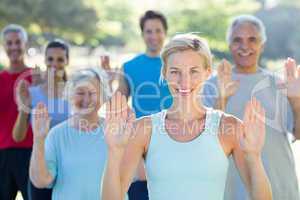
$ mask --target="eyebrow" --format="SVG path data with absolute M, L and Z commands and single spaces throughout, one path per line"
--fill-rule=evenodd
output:
M 195 66 L 190 69 L 197 69 L 201 67 L 202 66 Z
M 195 66 L 191 67 L 191 69 L 197 69 L 202 67 L 200 66 Z M 171 69 L 175 70 L 179 70 L 179 68 L 175 67 L 170 67 L 170 70 L 173 70 Z

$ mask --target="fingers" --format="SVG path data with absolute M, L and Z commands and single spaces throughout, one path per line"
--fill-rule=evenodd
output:
M 106 107 L 105 118 L 107 121 L 111 119 L 111 101 L 109 101 L 106 103 Z
M 128 116 L 128 111 L 127 113 L 128 109 L 127 100 L 125 96 L 123 95 L 122 94 L 121 101 L 121 107 L 122 111 L 121 109 L 122 114 L 121 114 L 123 119 L 126 119 Z
M 265 122 L 265 111 L 263 107 L 259 101 L 254 97 L 253 96 L 249 102 L 247 102 L 245 112 L 244 121 L 247 125 L 251 126 L 252 124 L 253 126 L 257 125 L 261 127 L 262 123 L 264 126 Z
M 287 58 L 287 60 L 285 62 L 285 80 L 289 82 L 293 81 L 296 77 L 296 72 L 300 72 L 297 69 L 296 61 L 295 60 L 291 58 Z
M 48 112 L 47 108 L 44 103 L 40 102 L 39 102 L 34 110 L 34 114 L 35 114 L 37 118 L 43 118 L 48 117 Z
M 225 75 L 231 75 L 232 69 L 231 64 L 225 59 L 223 59 L 218 67 L 217 72 L 218 70 L 218 75 L 222 76 Z
M 116 93 L 111 99 L 110 109 L 111 119 L 112 120 L 116 119 L 115 118 L 116 104 L 116 100 L 117 102 L 116 97 L 117 99 Z
M 104 55 L 100 56 L 101 62 L 101 66 L 104 68 L 102 69 L 109 70 L 110 68 L 110 59 L 108 55 Z
M 116 93 L 107 104 L 106 112 L 106 116 L 110 118 L 111 119 L 121 119 L 119 118 L 126 119 L 128 116 L 128 107 L 127 100 L 125 96 L 121 92 L 117 91 Z

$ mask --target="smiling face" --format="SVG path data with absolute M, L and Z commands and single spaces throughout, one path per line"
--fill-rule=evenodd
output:
M 233 30 L 231 37 L 231 42 L 229 46 L 236 67 L 239 72 L 255 72 L 257 68 L 258 62 L 264 46 L 261 39 L 259 32 L 255 26 L 253 24 L 249 23 L 242 23 L 244 24 L 237 25 Z
M 26 46 L 25 42 L 20 32 L 9 32 L 4 35 L 4 48 L 8 57 L 10 61 L 10 63 L 23 63 Z
M 208 78 L 211 73 L 211 67 L 205 67 L 205 59 L 202 55 L 195 51 L 191 50 L 186 50 L 184 51 L 180 51 L 170 54 L 166 60 L 166 65 L 164 73 L 164 76 L 168 83 L 169 88 L 173 97 L 175 101 L 185 99 L 195 99 L 198 95 L 204 81 Z
M 100 82 L 96 77 L 87 80 L 83 80 L 76 84 L 74 91 L 70 91 L 72 92 L 71 101 L 72 109 L 74 113 L 74 114 L 83 115 L 88 115 L 95 116 L 103 103 L 103 97 L 102 95 Z
M 65 72 L 65 68 L 68 64 L 67 51 L 61 48 L 49 48 L 48 50 L 47 48 L 45 62 L 47 67 L 47 71 L 50 72 L 54 72 L 55 80 L 60 79 L 58 80 L 63 79 L 64 74 Z
M 151 54 L 156 54 L 160 52 L 162 47 L 163 46 L 166 35 L 166 31 L 162 23 L 159 19 L 149 19 L 145 21 L 145 22 L 143 30 L 143 38 L 145 43 L 147 47 L 147 52 Z

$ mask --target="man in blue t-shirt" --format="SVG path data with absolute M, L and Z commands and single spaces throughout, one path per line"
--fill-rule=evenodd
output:
M 171 105 L 172 101 L 167 85 L 163 80 L 160 80 L 160 75 L 162 64 L 160 56 L 160 52 L 163 46 L 168 27 L 166 18 L 160 13 L 155 11 L 149 10 L 140 18 L 140 25 L 142 36 L 146 46 L 146 52 L 138 55 L 124 64 L 123 67 L 122 76 L 119 76 L 119 86 L 117 90 L 128 97 L 131 97 L 132 106 L 135 112 L 136 117 L 140 117 L 158 112 L 165 108 L 169 107 Z M 146 181 L 137 181 L 129 188 L 129 199 L 134 200 L 136 199 L 141 200 L 148 199 Z M 102 67 L 107 70 L 109 70 L 109 58 L 104 56 L 102 59 Z M 144 170 L 138 170 L 138 180 L 145 180 Z

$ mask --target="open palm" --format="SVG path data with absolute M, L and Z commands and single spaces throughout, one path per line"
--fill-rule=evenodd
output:
M 106 141 L 110 149 L 113 149 L 124 150 L 126 146 L 128 143 L 130 137 L 133 130 L 133 125 L 135 118 L 134 114 L 131 110 L 127 104 L 127 102 L 126 97 L 119 92 L 117 92 L 106 105 L 106 109 L 105 130 L 105 135 Z
M 240 145 L 245 153 L 249 153 L 260 154 L 264 145 L 266 132 L 265 129 L 265 111 L 259 101 L 258 101 L 254 98 L 252 98 L 246 105 L 243 122 L 243 128 L 244 130 L 239 136 Z
M 239 86 L 239 82 L 237 81 L 233 81 L 232 78 L 232 69 L 231 65 L 228 61 L 224 59 L 220 64 L 218 67 L 217 71 L 218 75 L 218 85 L 220 96 L 224 98 L 227 98 L 235 94 Z
M 32 125 L 33 133 L 35 138 L 42 138 L 42 139 L 46 138 L 47 135 L 49 130 L 50 124 L 50 119 L 48 113 L 47 107 L 42 103 L 38 103 L 36 107 L 34 108 L 32 113 L 33 115 L 33 127 Z
M 285 63 L 285 82 L 287 91 L 287 97 L 293 99 L 298 99 L 300 96 L 300 69 L 299 65 L 298 68 L 296 62 L 294 59 L 290 58 L 288 58 Z

